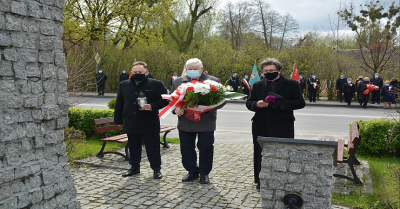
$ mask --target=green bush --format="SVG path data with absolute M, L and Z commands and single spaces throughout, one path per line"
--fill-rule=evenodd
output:
M 388 120 L 382 119 L 372 119 L 374 120 L 362 121 L 363 120 L 357 121 L 360 128 L 359 132 L 362 139 L 360 144 L 357 149 L 357 153 L 364 155 L 375 156 L 394 156 L 398 155 L 400 150 L 399 127 L 399 121 Z
M 86 136 L 90 136 L 94 134 L 94 130 L 95 126 L 93 123 L 93 119 L 105 118 L 114 116 L 114 110 L 110 109 L 103 109 L 99 110 L 95 109 L 89 109 L 73 108 L 69 108 L 68 117 L 69 115 L 69 127 L 73 127 L 84 132 Z M 109 136 L 113 136 L 119 134 L 123 133 L 122 132 L 121 130 L 115 130 L 117 131 L 113 131 L 109 132 Z
M 111 109 L 114 110 L 115 108 L 116 98 L 114 98 L 108 102 L 108 106 L 110 110 Z

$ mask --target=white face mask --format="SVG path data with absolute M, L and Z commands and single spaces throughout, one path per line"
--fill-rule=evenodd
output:
M 351 84 L 351 81 L 347 81 L 348 84 Z
M 313 79 L 317 78 L 315 77 L 317 76 L 312 76 Z
M 245 78 L 248 78 L 248 76 L 245 76 Z

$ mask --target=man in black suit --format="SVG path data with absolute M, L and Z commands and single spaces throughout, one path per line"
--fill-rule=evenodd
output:
M 141 146 L 143 141 L 145 145 L 147 155 L 150 165 L 154 172 L 153 177 L 156 179 L 162 179 L 161 168 L 160 141 L 159 135 L 160 129 L 160 120 L 158 114 L 158 110 L 164 108 L 168 104 L 167 100 L 163 100 L 161 94 L 167 94 L 167 90 L 162 82 L 160 81 L 148 78 L 147 64 L 143 62 L 134 62 L 131 71 L 132 74 L 131 79 L 121 82 L 119 85 L 115 107 L 114 116 L 114 122 L 116 125 L 123 124 L 123 131 L 128 135 L 128 143 L 130 155 L 129 160 L 131 167 L 127 172 L 121 175 L 124 177 L 135 175 L 140 173 L 141 154 L 142 150 Z M 147 100 L 144 105 L 139 106 L 138 97 L 142 96 L 146 97 Z
M 379 73 L 375 73 L 375 77 L 371 79 L 371 84 L 379 87 L 379 89 L 371 92 L 371 102 L 373 105 L 376 101 L 377 104 L 380 104 L 380 92 L 383 86 L 383 79 L 379 77 Z
M 344 76 L 344 74 L 340 74 L 340 76 L 338 80 L 337 78 L 336 84 L 336 88 L 338 96 L 340 102 L 341 104 L 343 99 L 342 96 L 344 83 L 345 84 L 347 83 L 347 79 Z
M 359 81 L 359 82 L 356 88 L 356 92 L 358 95 L 360 107 L 361 106 L 366 109 L 369 98 L 370 92 L 371 91 L 366 91 L 367 89 L 367 85 L 370 84 L 370 79 L 367 77 L 366 76 L 363 80 Z
M 304 98 L 304 93 L 306 86 L 306 81 L 304 77 L 303 78 L 303 74 L 300 74 L 300 79 L 299 86 L 303 96 Z
M 237 71 L 235 71 L 234 70 L 233 75 L 232 74 L 229 78 L 229 84 L 233 89 L 234 92 L 238 92 L 238 88 L 240 84 L 239 83 L 239 79 L 237 75 Z
M 124 68 L 121 74 L 120 73 L 119 83 L 120 83 L 128 79 L 129 79 L 129 75 L 127 74 L 125 69 Z
M 320 83 L 319 79 L 316 77 L 315 73 L 312 73 L 312 75 L 307 81 L 308 86 L 309 100 L 311 102 L 316 102 L 316 98 L 318 90 Z
M 287 138 L 294 138 L 294 119 L 293 110 L 300 109 L 306 106 L 299 87 L 298 81 L 286 78 L 282 74 L 282 65 L 278 60 L 268 58 L 260 63 L 265 79 L 254 83 L 249 97 L 246 103 L 247 108 L 255 113 L 252 119 L 252 130 L 254 149 L 254 179 L 258 189 L 260 186 L 259 174 L 261 170 L 261 148 L 257 141 L 257 136 Z M 276 97 L 275 102 L 266 103 L 266 97 L 273 93 Z
M 98 93 L 99 96 L 104 96 L 105 85 L 106 79 L 107 81 L 107 76 L 103 71 L 102 69 L 99 69 L 98 73 L 96 75 L 96 81 Z
M 251 90 L 247 87 L 251 87 L 249 85 L 249 79 L 248 74 L 244 74 L 244 78 L 242 79 L 240 83 L 241 83 L 241 85 L 243 92 L 246 96 L 244 99 L 247 99 L 249 95 L 250 91 Z M 243 80 L 243 79 L 246 80 L 246 83 Z M 247 83 L 247 85 L 245 84 Z

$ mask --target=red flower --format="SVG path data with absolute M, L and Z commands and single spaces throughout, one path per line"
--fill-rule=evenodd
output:
M 189 86 L 189 88 L 188 86 L 186 91 L 189 92 L 194 90 L 194 87 L 193 86 Z
M 196 83 L 197 81 L 198 80 L 194 79 L 189 82 L 191 83 Z
M 211 86 L 211 91 L 214 92 L 218 90 L 217 87 L 213 86 Z

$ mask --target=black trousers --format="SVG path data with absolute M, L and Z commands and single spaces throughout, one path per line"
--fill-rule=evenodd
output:
M 144 142 L 147 155 L 150 165 L 151 168 L 156 171 L 161 169 L 161 165 L 160 142 L 160 138 L 159 133 L 148 133 L 146 134 L 127 134 L 128 138 L 128 143 L 130 155 L 129 156 L 129 162 L 131 166 L 135 169 L 140 167 L 141 158 L 142 150 L 142 141 Z
M 309 89 L 309 101 L 311 102 L 315 102 L 316 100 L 317 93 L 317 89 Z
M 346 103 L 349 105 L 351 105 L 352 99 L 352 97 L 347 97 L 349 98 L 345 98 Z
M 361 106 L 366 107 L 369 99 L 369 93 L 368 95 L 360 94 L 359 95 L 359 101 L 360 105 L 363 105 Z
M 213 157 L 214 145 L 213 147 L 214 139 L 214 131 L 204 132 L 188 132 L 179 130 L 180 145 L 182 158 L 182 163 L 184 168 L 191 174 L 196 174 L 200 173 L 202 175 L 207 175 L 211 172 L 213 163 Z M 199 153 L 199 164 L 197 164 L 197 154 L 195 149 L 196 143 L 196 136 L 198 137 L 197 146 Z
M 380 91 L 378 90 L 376 91 L 372 91 L 371 94 L 371 103 L 375 103 L 375 102 L 379 104 L 380 102 Z
M 343 96 L 341 91 L 336 91 L 338 92 L 338 97 L 341 104 L 343 100 Z
M 104 92 L 105 84 L 99 84 L 97 88 L 98 88 L 98 94 L 100 95 L 104 95 Z

